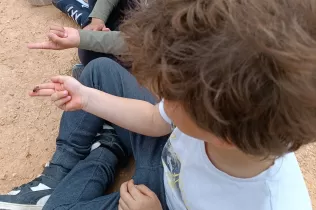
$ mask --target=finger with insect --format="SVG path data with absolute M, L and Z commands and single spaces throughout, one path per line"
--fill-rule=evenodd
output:
M 64 89 L 62 85 L 54 83 L 44 83 L 39 85 L 38 85 L 34 87 L 32 91 L 30 92 L 29 93 L 30 96 L 50 96 L 56 91 L 62 90 Z
M 33 93 L 35 93 L 39 91 L 40 89 L 39 85 L 38 87 L 37 85 L 34 89 L 33 87 Z

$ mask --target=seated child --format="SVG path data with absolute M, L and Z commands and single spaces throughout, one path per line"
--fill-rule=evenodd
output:
M 213 209 L 230 210 L 312 210 L 311 204 L 301 171 L 293 152 L 304 145 L 315 142 L 316 104 L 316 59 L 315 55 L 316 43 L 314 28 L 316 21 L 316 14 L 314 2 L 310 0 L 295 1 L 291 0 L 242 0 L 238 1 L 222 0 L 156 0 L 144 5 L 121 27 L 133 61 L 133 72 L 137 79 L 163 101 L 155 106 L 146 97 L 142 97 L 141 88 L 135 88 L 135 79 L 115 64 L 107 62 L 108 68 L 104 67 L 100 58 L 90 65 L 90 70 L 82 76 L 82 84 L 72 77 L 60 76 L 52 78 L 52 83 L 39 85 L 37 93 L 31 93 L 32 96 L 51 96 L 52 101 L 60 108 L 66 111 L 82 110 L 104 119 L 119 127 L 148 136 L 162 136 L 170 133 L 172 125 L 176 126 L 164 148 L 149 154 L 154 155 L 161 154 L 164 170 L 155 177 L 157 187 L 149 189 L 142 185 L 147 181 L 139 178 L 144 173 L 143 164 L 148 172 L 150 168 L 159 168 L 155 158 L 148 158 L 144 141 L 139 140 L 141 135 L 134 134 L 129 136 L 132 143 L 137 166 L 135 174 L 138 180 L 123 184 L 120 193 L 87 196 L 85 188 L 80 187 L 81 191 L 74 191 L 74 186 L 80 186 L 84 183 L 92 189 L 107 186 L 111 178 L 104 168 L 97 173 L 107 178 L 91 182 L 77 172 L 83 171 L 83 167 L 69 174 L 56 189 L 44 209 L 123 209 L 140 210 L 144 209 L 205 210 Z M 95 121 L 100 128 L 100 122 Z M 160 196 L 165 193 L 165 199 Z M 163 180 L 163 187 L 159 184 Z

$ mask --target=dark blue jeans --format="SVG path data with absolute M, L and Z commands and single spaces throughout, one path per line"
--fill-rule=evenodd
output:
M 51 162 L 53 164 L 65 168 L 72 169 L 70 173 L 63 179 L 54 192 L 45 206 L 43 210 L 62 209 L 67 209 L 108 210 L 117 209 L 120 196 L 118 192 L 106 195 L 103 195 L 105 191 L 114 180 L 115 168 L 118 161 L 117 157 L 108 149 L 100 147 L 90 153 L 90 149 L 96 135 L 107 121 L 83 111 L 76 111 L 74 112 L 64 112 L 61 121 L 59 135 L 57 139 L 57 148 Z M 162 150 L 168 137 L 166 136 L 158 138 L 149 137 L 134 133 L 113 124 L 114 129 L 122 142 L 128 149 L 130 154 L 133 154 L 136 162 L 136 168 L 133 178 L 136 184 L 144 184 L 157 194 L 161 202 L 164 209 L 167 209 L 163 181 L 163 170 L 161 158 Z M 122 97 L 143 100 L 155 104 L 157 101 L 148 90 L 140 86 L 131 74 L 118 64 L 107 58 L 99 58 L 89 63 L 83 72 L 80 79 L 81 83 L 89 87 L 95 88 L 110 94 Z
M 119 26 L 121 22 L 124 17 L 124 11 L 129 9 L 133 7 L 132 2 L 134 1 L 128 0 L 119 0 L 119 1 L 118 5 L 114 8 L 107 21 L 105 24 L 110 30 L 115 31 L 119 30 Z M 110 54 L 103 53 L 91 51 L 90 50 L 78 49 L 78 55 L 81 62 L 85 67 L 90 61 L 91 61 L 97 58 L 102 57 L 107 57 L 117 61 L 116 57 Z M 89 8 L 92 10 L 94 7 L 97 0 L 89 0 Z

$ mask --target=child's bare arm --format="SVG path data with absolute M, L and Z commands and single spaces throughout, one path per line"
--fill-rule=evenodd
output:
M 86 88 L 84 95 L 88 96 L 87 102 L 83 108 L 83 110 L 93 114 L 97 116 L 113 123 L 119 126 L 134 132 L 149 136 L 162 136 L 167 134 L 171 132 L 171 125 L 166 122 L 161 116 L 160 114 L 158 105 L 155 106 L 145 101 L 123 98 L 115 96 L 90 88 Z
M 37 86 L 28 94 L 33 97 L 43 96 L 50 97 L 56 106 L 63 110 L 68 111 L 83 110 L 129 130 L 138 133 L 149 136 L 162 136 L 171 132 L 171 125 L 166 121 L 170 121 L 163 111 L 163 117 L 161 116 L 158 104 L 157 106 L 153 105 L 145 101 L 130 99 L 114 96 L 98 90 L 84 86 L 78 81 L 72 77 L 66 76 L 58 76 L 50 78 L 52 82 L 44 83 Z M 161 110 L 164 107 L 160 107 Z

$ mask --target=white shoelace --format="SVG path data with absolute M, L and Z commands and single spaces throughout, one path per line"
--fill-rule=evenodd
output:
M 73 10 L 74 7 L 72 6 L 68 8 L 67 12 L 70 17 L 78 23 L 78 19 L 82 14 L 83 13 L 78 13 L 78 10 Z

